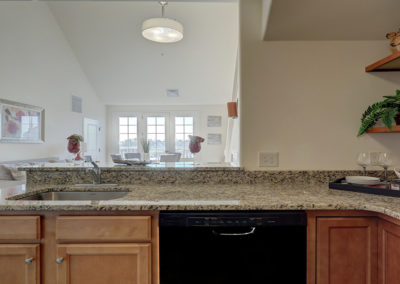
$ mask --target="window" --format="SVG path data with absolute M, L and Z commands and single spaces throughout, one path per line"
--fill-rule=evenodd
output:
M 175 119 L 175 152 L 180 153 L 182 154 L 181 158 L 184 159 L 189 159 L 193 158 L 193 154 L 190 152 L 189 147 L 189 141 L 190 143 L 189 135 L 193 135 L 193 124 L 194 118 L 191 116 L 176 116 Z
M 166 117 L 161 117 L 152 116 L 147 118 L 147 139 L 150 143 L 150 159 L 159 159 L 161 154 L 165 153 L 167 149 L 166 148 Z
M 119 117 L 119 151 L 122 155 L 123 154 L 131 152 L 138 152 L 138 128 L 137 117 L 128 117 L 124 116 L 126 117 Z
M 181 161 L 191 161 L 193 157 L 189 150 L 189 144 L 190 142 L 189 135 L 199 135 L 197 127 L 199 114 L 195 111 L 175 111 L 171 112 L 161 111 L 154 112 L 127 112 L 115 113 L 113 116 L 113 133 L 115 130 L 115 136 L 112 137 L 113 141 L 113 152 L 118 152 L 123 156 L 129 152 L 142 153 L 143 158 L 143 150 L 140 142 L 143 140 L 148 141 L 150 145 L 150 160 L 159 160 L 161 155 L 167 153 L 181 153 Z

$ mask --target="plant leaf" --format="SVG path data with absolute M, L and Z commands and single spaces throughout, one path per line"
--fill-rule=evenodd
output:
M 394 118 L 396 115 L 398 111 L 397 108 L 388 108 L 384 110 L 382 114 L 382 121 L 385 126 L 391 130 L 393 130 L 392 127 L 392 125 Z

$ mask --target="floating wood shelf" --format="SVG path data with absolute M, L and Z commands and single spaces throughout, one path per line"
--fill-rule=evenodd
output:
M 392 127 L 393 129 L 392 131 L 389 129 L 385 127 L 374 127 L 367 131 L 367 133 L 400 133 L 400 125 L 396 125 Z
M 380 60 L 366 67 L 365 70 L 367 72 L 372 72 L 393 71 L 400 71 L 400 52 L 396 52 L 391 55 Z

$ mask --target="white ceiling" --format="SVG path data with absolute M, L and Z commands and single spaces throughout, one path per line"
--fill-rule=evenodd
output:
M 220 104 L 231 100 L 238 44 L 238 6 L 236 2 L 229 1 L 217 2 L 170 2 L 166 11 L 167 17 L 178 19 L 184 25 L 185 35 L 181 42 L 173 44 L 161 44 L 148 41 L 141 36 L 141 24 L 147 18 L 160 16 L 160 7 L 156 1 L 118 1 L 98 2 L 54 1 L 48 4 L 88 77 L 100 98 L 108 105 L 145 105 Z M 171 99 L 166 96 L 166 89 L 179 89 L 180 97 Z
M 396 31 L 400 28 L 399 11 L 400 13 L 400 0 L 272 0 L 272 5 L 268 21 L 267 30 L 265 36 L 265 40 L 385 40 L 386 33 Z M 263 0 L 265 4 L 271 0 Z

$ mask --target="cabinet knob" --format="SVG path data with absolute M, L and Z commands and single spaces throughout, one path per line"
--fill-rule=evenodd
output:
M 32 256 L 31 258 L 29 258 L 25 259 L 25 263 L 28 264 L 32 263 L 34 259 Z
M 65 258 L 61 257 L 56 259 L 56 263 L 60 264 L 65 260 L 63 259 Z

